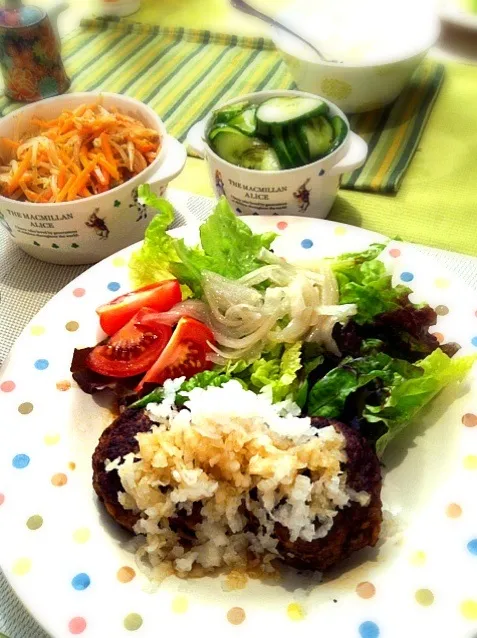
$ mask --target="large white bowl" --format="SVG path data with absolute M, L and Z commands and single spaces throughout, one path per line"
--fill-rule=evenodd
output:
M 408 18 L 409 28 L 402 28 L 401 23 L 396 24 L 396 32 L 403 42 L 401 53 L 393 53 L 385 50 L 380 53 L 372 53 L 357 62 L 324 62 L 305 45 L 282 31 L 275 29 L 272 35 L 274 42 L 281 53 L 299 89 L 324 96 L 331 100 L 346 113 L 364 112 L 384 107 L 394 101 L 406 86 L 417 67 L 438 38 L 440 28 L 437 15 L 430 10 L 421 12 L 416 9 L 415 13 L 410 12 Z M 280 17 L 282 21 L 303 35 L 313 37 L 315 27 L 323 18 L 315 5 L 299 1 L 287 9 Z M 383 1 L 383 14 L 376 18 L 375 29 L 379 29 L 380 20 L 386 25 L 392 24 L 393 16 Z M 402 3 L 392 3 L 397 11 Z M 417 9 L 422 0 L 416 0 Z M 372 28 L 368 37 L 373 38 Z M 403 21 L 405 15 L 398 14 Z M 343 59 L 338 53 L 335 58 Z
M 0 138 L 21 135 L 31 129 L 31 118 L 53 119 L 66 109 L 73 109 L 85 103 L 101 102 L 106 108 L 115 107 L 121 112 L 141 120 L 146 126 L 159 132 L 162 143 L 159 155 L 146 169 L 130 180 L 104 193 L 71 202 L 44 204 L 16 201 L 0 195 L 0 221 L 9 232 L 14 242 L 27 253 L 43 261 L 60 264 L 83 264 L 94 263 L 143 238 L 145 229 L 150 219 L 152 212 L 138 202 L 137 187 L 147 182 L 156 193 L 162 195 L 170 181 L 182 171 L 186 160 L 186 152 L 184 146 L 167 134 L 164 124 L 157 114 L 148 106 L 130 97 L 111 93 L 77 93 L 59 96 L 26 106 L 0 120 Z
M 349 123 L 343 112 L 334 104 L 324 98 L 320 98 L 328 103 L 331 116 L 338 115 L 347 123 L 348 133 L 339 147 L 328 155 L 312 163 L 296 168 L 273 171 L 265 171 L 244 168 L 230 163 L 217 155 L 208 143 L 206 133 L 214 114 L 214 110 L 203 120 L 195 124 L 188 133 L 187 142 L 194 151 L 207 159 L 210 178 L 217 197 L 224 195 L 238 215 L 293 215 L 323 218 L 327 216 L 335 200 L 342 174 L 354 170 L 364 163 L 367 153 L 367 145 L 365 141 L 350 130 Z M 247 100 L 255 105 L 273 97 L 284 96 L 317 97 L 314 95 L 298 91 L 274 90 L 242 95 L 221 105 L 223 106 Z

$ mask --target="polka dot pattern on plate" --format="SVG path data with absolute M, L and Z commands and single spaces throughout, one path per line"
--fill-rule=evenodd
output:
M 334 234 L 337 236 L 343 236 L 347 234 L 347 228 L 344 226 L 338 226 L 334 228 Z
M 471 340 L 471 344 L 476 347 L 477 347 L 477 336 L 474 336 Z
M 239 607 L 234 607 L 229 609 L 226 616 L 229 623 L 233 625 L 238 625 L 242 624 L 245 620 L 246 614 L 243 608 Z
M 29 402 L 21 403 L 18 407 L 18 412 L 23 415 L 27 415 L 31 413 L 32 412 L 34 408 L 33 404 Z
M 282 222 L 278 222 L 277 225 L 278 230 L 284 230 L 288 227 L 288 223 L 284 221 L 280 221 Z
M 306 238 L 302 240 L 301 243 L 302 248 L 307 249 L 309 249 L 313 247 L 313 245 L 314 245 L 312 240 L 308 238 Z
M 41 371 L 46 370 L 49 366 L 49 361 L 45 359 L 39 359 L 35 361 L 34 366 L 36 369 Z
M 477 415 L 472 413 L 466 413 L 462 418 L 462 422 L 464 426 L 469 427 L 473 427 L 477 426 Z
M 172 611 L 177 614 L 183 614 L 187 612 L 189 604 L 188 599 L 182 595 L 178 595 L 172 600 L 171 607 Z
M 65 324 L 65 327 L 68 332 L 74 332 L 78 330 L 79 328 L 79 323 L 76 321 L 70 321 Z
M 460 609 L 461 613 L 466 620 L 470 620 L 474 621 L 477 620 L 477 601 L 470 599 L 462 602 Z
M 448 288 L 450 285 L 450 281 L 446 278 L 442 277 L 438 277 L 434 282 L 436 287 L 442 289 Z
M 466 455 L 468 456 L 464 457 L 463 464 L 465 469 L 470 470 L 477 470 L 477 455 Z
M 380 634 L 379 628 L 377 624 L 371 621 L 366 621 L 359 625 L 358 629 L 360 638 L 379 638 Z
M 12 460 L 12 464 L 15 469 L 23 469 L 27 467 L 30 463 L 30 457 L 26 454 L 21 453 L 16 455 L 15 455 Z
M 287 615 L 290 620 L 295 621 L 302 621 L 305 617 L 305 612 L 301 604 L 295 602 L 289 604 L 287 608 Z
M 118 581 L 124 584 L 130 582 L 135 578 L 136 574 L 135 570 L 132 568 L 128 566 L 124 566 L 119 569 L 116 576 Z
M 357 585 L 356 590 L 357 595 L 361 598 L 365 599 L 369 599 L 373 597 L 376 592 L 376 588 L 372 583 L 368 582 L 362 582 Z
M 401 273 L 400 277 L 401 281 L 408 283 L 414 280 L 414 274 L 410 272 L 406 271 L 405 271 Z
M 126 261 L 123 257 L 119 256 L 112 258 L 112 265 L 115 267 L 121 267 L 125 266 L 127 262 Z
M 32 530 L 30 531 L 35 531 L 41 528 L 43 524 L 43 518 L 39 515 L 34 515 L 30 517 L 29 518 L 26 523 L 28 529 Z
M 438 305 L 437 307 L 436 305 L 435 311 L 438 316 L 444 316 L 448 315 L 449 311 L 449 309 L 447 306 L 443 305 Z
M 393 248 L 389 250 L 389 255 L 394 258 L 396 258 L 400 257 L 401 253 L 401 251 L 397 248 Z
M 121 287 L 119 282 L 111 281 L 113 282 L 109 282 L 107 285 L 108 290 L 113 292 L 117 292 L 120 288 Z
M 83 297 L 86 293 L 86 290 L 83 288 L 77 288 L 73 290 L 73 296 L 79 298 Z
M 2 493 L 0 493 L 0 506 L 4 504 L 5 500 L 5 495 Z
M 67 484 L 68 478 L 65 473 L 57 473 L 52 476 L 51 480 L 51 484 L 56 487 L 61 487 Z
M 476 539 L 472 539 L 472 540 L 468 542 L 467 547 L 468 550 L 472 555 L 477 556 L 477 537 Z
M 75 617 L 69 621 L 68 626 L 69 631 L 73 635 L 78 635 L 82 634 L 85 630 L 87 626 L 86 620 L 82 617 Z
M 441 345 L 444 341 L 444 336 L 442 333 L 438 332 L 434 332 L 433 335 L 437 340 Z
M 29 573 L 32 567 L 32 562 L 30 558 L 23 557 L 17 560 L 13 565 L 12 571 L 14 575 L 23 576 Z
M 44 326 L 38 326 L 40 325 L 36 326 L 32 326 L 30 329 L 30 334 L 33 336 L 42 336 L 44 333 L 45 335 L 46 330 Z
M 431 606 L 434 602 L 434 594 L 428 589 L 418 589 L 415 594 L 415 599 L 418 604 L 425 607 Z
M 87 528 L 79 528 L 73 532 L 73 539 L 75 543 L 80 544 L 84 544 L 88 542 L 91 536 L 91 531 Z
M 447 517 L 455 519 L 455 518 L 459 518 L 462 514 L 462 509 L 460 505 L 456 503 L 452 503 L 448 505 L 446 509 L 446 513 Z
M 427 558 L 425 552 L 421 550 L 416 550 L 410 557 L 410 564 L 416 567 L 420 567 L 423 566 L 426 562 Z
M 59 443 L 60 439 L 60 435 L 58 433 L 55 433 L 51 434 L 46 434 L 43 439 L 45 444 L 48 446 L 53 446 Z
M 141 627 L 143 623 L 143 619 L 139 614 L 135 613 L 129 613 L 124 619 L 123 623 L 126 630 L 131 631 L 136 631 Z
M 71 584 L 74 589 L 78 591 L 82 591 L 88 588 L 91 584 L 91 580 L 88 574 L 84 573 L 79 573 L 72 578 Z
M 56 383 L 56 388 L 58 391 L 65 392 L 71 389 L 71 382 L 67 380 L 63 380 Z
M 14 382 L 10 380 L 7 380 L 0 384 L 0 391 L 7 393 L 13 392 L 16 386 Z

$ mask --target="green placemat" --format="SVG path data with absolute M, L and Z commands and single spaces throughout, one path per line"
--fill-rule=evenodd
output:
M 96 19 L 83 21 L 80 29 L 66 38 L 63 44 L 63 54 L 67 70 L 72 79 L 71 91 L 103 90 L 127 94 L 147 103 L 159 113 L 172 135 L 183 141 L 191 125 L 205 116 L 217 103 L 245 93 L 267 89 L 294 87 L 293 80 L 270 39 L 242 37 L 199 30 L 178 28 L 162 28 L 157 26 Z M 396 192 L 415 151 L 443 78 L 443 67 L 434 63 L 426 63 L 419 68 L 408 88 L 391 108 L 351 117 L 352 129 L 369 141 L 370 155 L 364 167 L 343 178 L 342 187 L 354 190 L 366 190 L 376 192 Z M 2 97 L 0 101 L 0 113 L 4 115 L 20 105 Z

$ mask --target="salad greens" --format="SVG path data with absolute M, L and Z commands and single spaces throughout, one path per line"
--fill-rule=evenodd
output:
M 338 286 L 337 301 L 325 302 L 325 307 L 337 308 L 350 303 L 355 316 L 344 315 L 333 325 L 332 338 L 337 347 L 332 351 L 322 343 L 309 343 L 303 336 L 278 342 L 265 335 L 252 355 L 219 363 L 211 370 L 200 372 L 182 384 L 175 401 L 181 406 L 185 400 L 183 393 L 198 387 L 218 386 L 236 378 L 244 387 L 253 391 L 270 393 L 275 403 L 291 398 L 307 415 L 341 420 L 357 428 L 375 446 L 378 456 L 382 455 L 386 447 L 446 385 L 463 380 L 477 358 L 473 356 L 452 358 L 459 347 L 454 344 L 440 345 L 429 329 L 437 320 L 436 312 L 427 305 L 416 305 L 409 301 L 410 289 L 403 285 L 393 286 L 392 279 L 379 257 L 385 244 L 373 244 L 364 252 L 344 254 L 328 261 Z M 274 233 L 254 234 L 242 220 L 237 218 L 223 197 L 200 230 L 200 246 L 190 247 L 165 232 L 175 216 L 172 205 L 152 193 L 149 186 L 141 186 L 139 195 L 142 202 L 157 209 L 158 213 L 150 223 L 143 247 L 132 255 L 130 266 L 134 282 L 139 285 L 177 276 L 186 296 L 196 298 L 186 303 L 207 306 L 203 274 L 207 270 L 223 277 L 221 287 L 250 273 L 254 274 L 233 285 L 236 306 L 245 306 L 252 322 L 263 308 L 259 292 L 271 287 L 270 301 L 282 288 L 273 287 L 273 276 L 284 277 L 279 260 L 269 252 Z M 244 319 L 239 314 L 228 315 L 223 294 L 217 292 L 218 304 L 215 310 L 232 326 Z M 165 397 L 162 388 L 158 388 L 132 405 L 138 408 Z M 245 337 L 238 332 L 227 340 L 241 343 Z M 303 301 L 303 312 L 310 311 L 309 304 Z M 286 266 L 288 275 L 295 272 L 292 266 Z M 264 264 L 264 252 L 269 260 Z M 307 285 L 314 286 L 312 278 Z
M 170 203 L 152 193 L 149 185 L 143 185 L 139 187 L 140 202 L 159 210 L 158 214 L 154 217 L 146 231 L 144 245 L 132 256 L 130 267 L 134 283 L 139 286 L 163 279 L 175 277 L 196 296 L 200 296 L 202 288 L 202 271 L 207 270 L 231 279 L 236 279 L 258 268 L 261 264 L 258 260 L 259 253 L 264 248 L 269 248 L 276 236 L 273 232 L 260 235 L 253 234 L 250 228 L 234 214 L 225 197 L 219 201 L 214 211 L 200 227 L 201 246 L 188 247 L 183 240 L 171 237 L 166 231 L 174 218 L 174 210 Z

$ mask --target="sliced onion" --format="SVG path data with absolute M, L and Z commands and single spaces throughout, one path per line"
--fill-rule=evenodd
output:
M 175 305 L 173 308 L 166 312 L 157 313 L 159 321 L 167 325 L 175 326 L 180 319 L 185 316 L 194 318 L 203 323 L 208 324 L 209 322 L 209 313 L 207 305 L 203 302 L 198 300 L 186 300 Z

